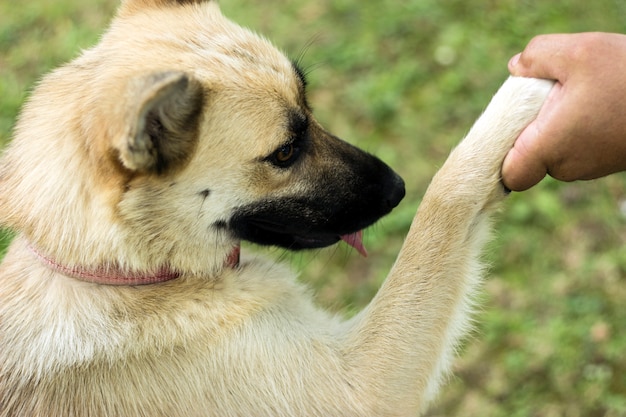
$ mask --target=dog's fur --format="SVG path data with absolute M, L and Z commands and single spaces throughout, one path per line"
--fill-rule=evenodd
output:
M 359 314 L 346 322 L 315 307 L 309 294 L 287 268 L 256 256 L 231 267 L 226 261 L 241 239 L 295 249 L 328 246 L 343 237 L 358 248 L 357 232 L 390 211 L 404 195 L 403 181 L 383 163 L 330 135 L 314 120 L 307 102 L 303 73 L 265 40 L 225 19 L 211 1 L 126 0 L 102 41 L 71 63 L 51 73 L 40 84 L 25 107 L 0 167 L 0 210 L 2 223 L 19 232 L 0 267 L 0 416 L 186 416 L 404 416 L 417 414 L 435 394 L 458 339 L 467 327 L 472 289 L 480 278 L 479 252 L 488 234 L 490 215 L 505 194 L 499 180 L 500 163 L 518 133 L 536 114 L 551 85 L 544 81 L 510 78 L 459 147 L 451 155 L 429 187 L 399 257 L 375 299 Z M 153 272 L 165 267 L 179 277 L 151 285 L 106 286 L 72 277 L 43 259 L 68 268 Z

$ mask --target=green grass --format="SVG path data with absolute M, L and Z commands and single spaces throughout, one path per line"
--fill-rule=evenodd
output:
M 363 259 L 341 246 L 291 257 L 292 261 L 317 292 L 321 304 L 350 313 L 364 306 L 379 286 L 391 264 L 427 184 L 452 147 L 460 139 L 507 75 L 506 62 L 536 34 L 594 30 L 626 32 L 626 3 L 614 0 L 559 0 L 551 2 L 535 0 L 436 1 L 432 0 L 380 1 L 348 0 L 307 2 L 279 0 L 252 2 L 223 0 L 222 10 L 235 20 L 267 36 L 294 58 L 301 57 L 310 77 L 310 99 L 319 120 L 337 135 L 381 156 L 401 173 L 407 182 L 408 197 L 397 210 L 366 233 L 370 258 Z M 566 417 L 626 416 L 626 209 L 626 177 L 620 174 L 597 181 L 566 184 L 548 180 L 526 193 L 513 195 L 502 212 L 496 238 L 486 254 L 492 266 L 484 288 L 476 330 L 455 366 L 455 375 L 428 415 L 433 416 L 501 416 Z M 0 4 L 0 143 L 7 141 L 21 102 L 40 75 L 94 43 L 117 5 L 110 0 L 52 2 L 37 0 L 18 5 L 6 0 Z M 270 250 L 278 257 L 284 257 L 284 251 Z

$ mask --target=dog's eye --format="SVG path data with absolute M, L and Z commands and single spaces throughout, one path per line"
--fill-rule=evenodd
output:
M 293 143 L 289 143 L 284 145 L 279 148 L 273 153 L 269 159 L 275 165 L 282 168 L 286 168 L 295 162 L 299 153 L 300 147 Z
M 289 161 L 293 156 L 295 151 L 295 148 L 293 144 L 289 144 L 284 146 L 277 150 L 275 154 L 276 160 L 280 163 L 285 163 Z

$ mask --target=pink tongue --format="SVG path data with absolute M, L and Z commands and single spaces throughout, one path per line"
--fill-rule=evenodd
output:
M 341 240 L 342 240 L 355 249 L 364 257 L 367 257 L 367 252 L 364 246 L 362 241 L 363 231 L 359 231 L 354 233 L 340 236 Z

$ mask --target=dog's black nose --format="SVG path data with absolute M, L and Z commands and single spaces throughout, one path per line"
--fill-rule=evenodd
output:
M 405 183 L 401 177 L 394 173 L 388 184 L 386 202 L 389 209 L 395 208 L 405 196 Z

